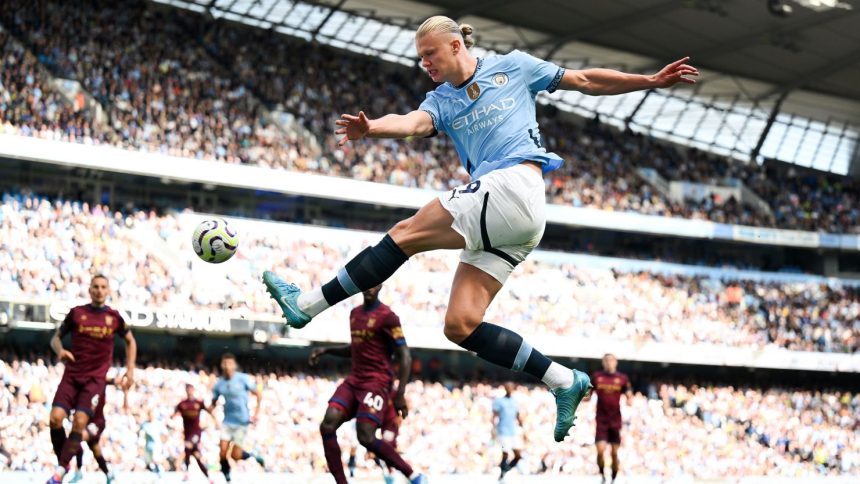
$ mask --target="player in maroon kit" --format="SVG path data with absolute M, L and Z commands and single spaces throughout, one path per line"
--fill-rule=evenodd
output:
M 620 398 L 622 393 L 626 393 L 629 402 L 632 397 L 632 393 L 629 378 L 624 374 L 617 371 L 617 358 L 612 354 L 608 353 L 602 358 L 603 371 L 594 372 L 591 379 L 595 387 L 595 391 L 598 398 L 596 416 L 596 437 L 597 461 L 602 481 L 605 482 L 604 465 L 604 459 L 607 443 L 611 444 L 611 452 L 612 462 L 611 466 L 612 480 L 614 482 L 619 471 L 619 464 L 618 451 L 620 444 L 620 430 L 622 426 L 622 420 L 620 410 Z
M 127 356 L 126 371 L 120 382 L 122 389 L 128 389 L 133 383 L 136 355 L 136 341 L 120 313 L 104 304 L 109 293 L 108 279 L 102 275 L 95 275 L 89 287 L 90 304 L 72 308 L 51 340 L 51 347 L 60 359 L 67 364 L 54 398 L 50 415 L 50 431 L 53 447 L 58 459 L 58 467 L 47 483 L 60 484 L 72 458 L 79 452 L 83 433 L 104 397 L 107 372 L 112 362 L 115 336 L 123 336 L 127 346 L 126 352 Z M 71 433 L 67 437 L 62 423 L 74 409 Z M 64 349 L 61 338 L 67 334 L 71 334 L 71 350 Z
M 393 379 L 392 354 L 399 364 L 398 383 L 392 403 L 399 416 L 404 418 L 409 414 L 404 393 L 411 371 L 411 357 L 397 315 L 377 299 L 381 286 L 376 286 L 363 292 L 364 303 L 350 311 L 351 344 L 333 348 L 316 348 L 310 353 L 309 364 L 316 365 L 320 357 L 325 354 L 352 358 L 351 374 L 341 383 L 330 400 L 323 421 L 320 426 L 326 460 L 330 471 L 337 484 L 347 483 L 341 458 L 341 450 L 336 438 L 336 431 L 346 421 L 356 418 L 356 427 L 359 443 L 390 466 L 399 470 L 414 484 L 426 482 L 424 475 L 416 472 L 403 459 L 390 443 L 376 437 L 376 430 L 383 424 Z
M 187 473 L 190 469 L 190 461 L 192 457 L 195 459 L 200 469 L 207 478 L 209 477 L 208 471 L 204 462 L 199 448 L 199 444 L 202 432 L 200 425 L 200 415 L 202 410 L 209 411 L 205 404 L 202 400 L 195 398 L 195 391 L 194 386 L 190 384 L 186 384 L 186 399 L 177 404 L 174 415 L 181 415 L 183 420 L 185 453 L 184 458 L 185 467 L 186 471 L 185 480 L 189 479 Z

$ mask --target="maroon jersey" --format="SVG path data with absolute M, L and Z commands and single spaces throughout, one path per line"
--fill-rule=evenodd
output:
M 597 410 L 596 415 L 598 420 L 616 421 L 620 424 L 621 420 L 620 407 L 620 395 L 630 389 L 630 385 L 628 377 L 624 374 L 619 372 L 609 373 L 602 371 L 595 371 L 591 379 L 597 396 Z
M 96 308 L 89 304 L 72 308 L 63 322 L 61 328 L 61 337 L 71 332 L 71 351 L 76 361 L 67 362 L 65 372 L 68 376 L 105 378 L 113 358 L 114 340 L 115 335 L 124 336 L 128 331 L 127 325 L 119 312 L 107 306 Z
M 179 412 L 182 417 L 183 421 L 184 432 L 186 436 L 198 435 L 201 433 L 200 422 L 200 415 L 205 406 L 204 401 L 197 399 L 193 400 L 185 399 L 176 406 L 176 411 Z
M 392 357 L 394 347 L 406 344 L 399 318 L 386 304 L 378 303 L 367 311 L 363 305 L 355 308 L 350 312 L 351 350 L 352 368 L 349 380 L 360 385 L 369 384 L 378 384 L 380 388 L 389 388 L 393 379 Z

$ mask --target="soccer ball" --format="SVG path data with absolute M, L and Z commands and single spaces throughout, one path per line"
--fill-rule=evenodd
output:
M 196 228 L 192 237 L 192 246 L 198 257 L 207 262 L 214 263 L 220 263 L 228 260 L 234 255 L 238 247 L 239 239 L 237 233 L 231 229 L 225 220 L 221 219 L 212 219 L 201 222 Z

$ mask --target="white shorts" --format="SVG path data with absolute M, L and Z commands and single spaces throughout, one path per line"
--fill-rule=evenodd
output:
M 454 218 L 452 228 L 464 237 L 467 244 L 460 257 L 461 262 L 474 266 L 491 275 L 503 284 L 517 264 L 521 263 L 541 240 L 545 227 L 545 187 L 542 175 L 532 167 L 519 164 L 511 167 L 494 171 L 467 185 L 456 188 L 439 196 L 440 203 Z
M 523 448 L 521 440 L 518 436 L 501 436 L 497 438 L 497 439 L 502 451 L 502 452 L 511 453 L 515 450 L 520 450 Z
M 229 424 L 223 423 L 221 429 L 220 440 L 234 443 L 237 447 L 243 447 L 247 435 L 248 425 L 241 425 Z

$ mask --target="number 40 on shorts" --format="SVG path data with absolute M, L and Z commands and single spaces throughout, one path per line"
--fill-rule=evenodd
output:
M 383 398 L 379 395 L 375 395 L 369 391 L 364 398 L 363 403 L 367 406 L 377 411 L 381 411 L 383 406 L 384 402 Z

